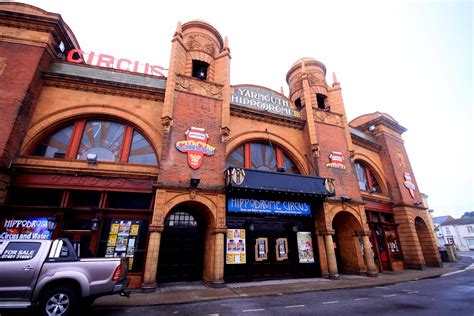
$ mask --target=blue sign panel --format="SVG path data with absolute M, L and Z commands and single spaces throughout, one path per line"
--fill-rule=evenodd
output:
M 261 200 L 240 198 L 228 198 L 228 211 L 236 213 L 257 213 L 261 214 L 284 215 L 290 215 L 311 216 L 311 208 L 309 204 L 304 202 L 284 201 Z

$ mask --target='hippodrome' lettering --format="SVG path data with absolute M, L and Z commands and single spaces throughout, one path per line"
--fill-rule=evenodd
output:
M 292 117 L 300 117 L 299 112 L 294 110 L 290 105 L 288 99 L 281 97 L 278 93 L 262 88 L 250 86 L 236 86 L 235 92 L 231 94 L 231 103 L 248 107 L 264 111 Z

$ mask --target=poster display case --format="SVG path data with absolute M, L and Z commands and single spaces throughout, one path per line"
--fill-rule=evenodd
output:
M 314 255 L 312 241 L 311 233 L 309 232 L 297 232 L 298 256 L 299 254 L 299 263 L 314 263 Z
M 105 257 L 126 257 L 129 261 L 129 269 L 132 271 L 135 257 L 135 250 L 138 244 L 139 234 L 141 228 L 142 222 L 141 220 L 121 220 L 113 219 L 111 222 L 105 255 Z
M 255 242 L 255 261 L 263 261 L 268 259 L 268 239 L 266 238 L 257 238 Z
M 277 238 L 276 241 L 275 247 L 276 259 L 278 261 L 282 261 L 286 259 L 288 259 L 288 242 L 287 238 Z
M 226 264 L 246 264 L 246 258 L 245 229 L 227 229 L 226 252 L 227 253 L 226 258 Z

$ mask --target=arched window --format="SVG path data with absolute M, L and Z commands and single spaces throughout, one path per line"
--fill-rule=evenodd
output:
M 358 180 L 360 190 L 364 190 L 366 191 L 373 192 L 382 193 L 381 187 L 378 183 L 377 179 L 374 174 L 374 173 L 367 165 L 360 161 L 356 161 L 355 164 L 356 173 Z
M 71 159 L 86 160 L 89 154 L 95 154 L 98 161 L 125 162 L 143 164 L 157 165 L 157 161 L 155 153 L 149 142 L 136 130 L 131 126 L 119 122 L 104 120 L 79 120 L 56 131 L 43 140 L 33 151 L 31 155 L 53 158 L 66 158 Z
M 233 151 L 227 158 L 227 167 L 247 168 L 268 171 L 282 171 L 299 174 L 300 173 L 296 165 L 286 154 L 281 148 L 268 144 L 260 142 L 251 142 L 240 146 Z
M 195 218 L 190 214 L 186 212 L 184 212 L 178 211 L 168 216 L 165 222 L 165 226 L 184 227 L 194 227 L 198 226 L 198 224 Z

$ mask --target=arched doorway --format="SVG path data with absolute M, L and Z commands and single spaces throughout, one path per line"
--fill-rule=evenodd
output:
M 433 237 L 430 233 L 428 227 L 422 218 L 416 216 L 415 221 L 415 226 L 419 242 L 423 255 L 425 262 L 427 266 L 437 267 L 440 266 L 440 263 L 437 257 L 436 258 L 437 249 L 435 249 Z
M 361 266 L 364 266 L 361 250 L 362 246 L 360 241 L 356 234 L 357 232 L 361 232 L 362 230 L 361 226 L 356 218 L 350 213 L 345 211 L 341 211 L 335 216 L 332 223 L 333 228 L 335 231 L 334 241 L 335 245 L 335 251 L 338 268 L 339 273 L 352 274 L 357 274 L 361 272 Z
M 165 225 L 161 241 L 157 279 L 157 283 L 188 281 L 194 281 L 201 280 L 203 275 L 204 241 L 205 221 L 193 207 L 185 204 L 175 207 L 168 215 L 165 220 Z

